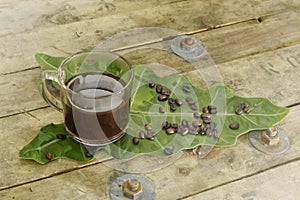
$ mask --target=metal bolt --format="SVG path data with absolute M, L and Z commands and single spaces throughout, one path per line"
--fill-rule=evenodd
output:
M 124 175 L 114 179 L 111 185 L 110 190 L 110 196 L 112 200 L 123 200 L 127 199 L 142 200 L 140 199 L 147 200 L 154 200 L 155 198 L 155 188 L 153 182 L 149 179 L 147 177 L 135 174 L 126 174 Z
M 185 51 L 192 51 L 196 46 L 195 47 L 195 42 L 193 38 L 189 37 L 185 37 L 187 38 L 183 38 L 180 42 L 180 48 Z
M 279 133 L 277 128 L 276 127 L 273 127 L 269 128 L 267 130 L 261 131 L 261 138 L 263 142 L 271 146 L 277 145 L 279 142 Z
M 131 199 L 134 200 L 140 199 L 142 197 L 143 193 L 142 183 L 136 179 L 130 179 L 125 182 L 124 182 L 122 187 L 123 191 L 123 195 L 126 197 Z
M 201 41 L 196 38 L 192 36 L 190 36 L 183 35 L 175 38 L 171 41 L 171 48 L 173 51 L 175 53 L 184 59 L 189 62 L 194 62 L 198 60 L 203 53 L 204 51 L 204 47 Z

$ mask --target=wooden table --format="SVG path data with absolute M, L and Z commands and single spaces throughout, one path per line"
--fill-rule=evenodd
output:
M 216 148 L 203 160 L 188 152 L 166 168 L 143 174 L 154 182 L 157 199 L 298 199 L 300 194 L 300 144 L 299 140 L 300 114 L 300 0 L 251 1 L 246 0 L 236 1 L 199 0 L 133 1 L 128 0 L 120 1 L 106 0 L 102 1 L 30 0 L 0 0 L 0 19 L 1 23 L 0 38 L 0 77 L 0 199 L 109 199 L 109 189 L 112 177 L 117 177 L 125 173 L 106 166 L 106 158 L 86 164 L 81 164 L 65 159 L 57 160 L 41 166 L 33 161 L 18 159 L 18 151 L 33 138 L 41 127 L 51 122 L 62 123 L 62 115 L 48 106 L 43 100 L 37 89 L 37 84 L 41 71 L 33 57 L 36 52 L 42 52 L 56 56 L 64 56 L 85 49 L 91 49 L 110 36 L 122 31 L 143 27 L 157 27 L 171 29 L 200 38 L 217 65 L 224 82 L 238 94 L 246 97 L 257 96 L 268 98 L 276 104 L 291 107 L 290 115 L 278 125 L 288 134 L 292 146 L 286 153 L 275 156 L 266 155 L 253 148 L 249 142 L 247 135 L 240 137 L 236 146 L 224 148 Z M 181 72 L 187 72 L 195 83 L 201 85 L 188 67 L 184 67 L 184 61 L 178 61 L 173 54 L 163 54 L 154 50 L 145 50 L 138 55 L 134 54 L 129 57 L 136 63 L 159 62 L 177 69 Z M 141 37 L 143 43 L 150 39 Z M 157 36 L 158 41 L 163 39 Z

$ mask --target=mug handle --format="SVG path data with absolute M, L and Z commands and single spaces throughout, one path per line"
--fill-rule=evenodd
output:
M 46 102 L 57 110 L 61 112 L 62 112 L 63 108 L 62 107 L 60 92 L 60 87 L 58 83 L 58 79 L 58 75 L 57 71 L 51 70 L 46 70 L 42 72 L 42 74 L 41 81 L 42 79 L 41 88 L 40 87 L 42 96 Z M 57 83 L 56 85 L 52 84 L 54 83 Z

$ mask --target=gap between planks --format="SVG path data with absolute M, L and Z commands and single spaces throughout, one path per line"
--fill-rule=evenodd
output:
M 0 191 L 3 191 L 9 189 L 15 188 L 21 186 L 26 185 L 51 178 L 54 177 L 62 175 L 79 170 L 92 166 L 98 165 L 113 160 L 113 157 L 108 157 L 101 160 L 99 160 L 89 163 L 79 166 L 74 167 L 69 169 L 58 172 L 53 173 L 47 176 L 28 181 L 27 181 L 13 185 L 8 186 L 0 188 Z M 191 194 L 187 196 L 178 199 L 183 199 L 212 190 L 219 187 L 233 183 L 241 180 L 247 178 L 263 173 L 269 170 L 283 166 L 300 160 L 300 157 L 298 157 L 269 167 L 241 177 L 222 183 L 209 188 L 205 189 L 200 192 Z M 294 105 L 289 108 L 291 108 L 296 107 L 300 105 L 300 102 L 298 105 Z
M 114 52 L 128 50 L 140 47 L 158 43 L 171 40 L 178 36 L 185 35 L 193 36 L 194 35 L 204 32 L 210 31 L 215 29 L 219 29 L 230 26 L 245 23 L 249 23 L 253 22 L 258 24 L 262 23 L 262 19 L 276 15 L 277 13 L 275 14 L 267 15 L 253 18 L 245 20 L 230 22 L 213 26 L 199 29 L 193 31 L 183 32 L 177 35 L 173 35 L 161 38 L 154 40 L 144 42 L 118 48 L 111 50 Z M 32 67 L 24 69 L 6 73 L 0 73 L 0 76 L 13 74 L 21 72 L 33 70 L 39 68 L 39 66 L 34 66 L 36 67 Z M 246 55 L 241 57 L 233 59 L 233 60 L 248 56 L 250 55 Z M 251 55 L 255 55 L 259 53 L 264 53 L 262 52 L 257 52 Z M 271 50 L 266 50 L 268 51 L 263 51 L 266 52 Z M 282 48 L 284 47 L 280 47 L 278 49 Z
M 263 173 L 269 170 L 278 168 L 300 160 L 300 157 L 290 160 L 283 163 L 278 164 L 267 168 L 256 172 L 251 174 L 246 175 L 230 181 L 225 182 L 221 184 L 216 185 L 212 187 L 205 189 L 200 192 L 192 194 L 189 195 L 181 198 L 176 199 L 179 200 L 183 200 L 187 198 L 192 197 L 196 195 L 198 195 L 205 192 L 215 189 L 219 187 L 227 185 L 241 180 L 255 176 Z

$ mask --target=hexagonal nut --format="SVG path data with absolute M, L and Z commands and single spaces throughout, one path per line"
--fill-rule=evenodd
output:
M 262 131 L 261 133 L 261 137 L 262 141 L 271 146 L 277 145 L 279 142 L 279 136 L 278 132 L 275 136 L 271 136 L 266 132 L 268 131 Z
M 123 183 L 122 190 L 123 188 L 123 195 L 128 198 L 133 200 L 137 200 L 141 199 L 143 195 L 143 191 L 142 184 L 136 179 L 131 179 Z

